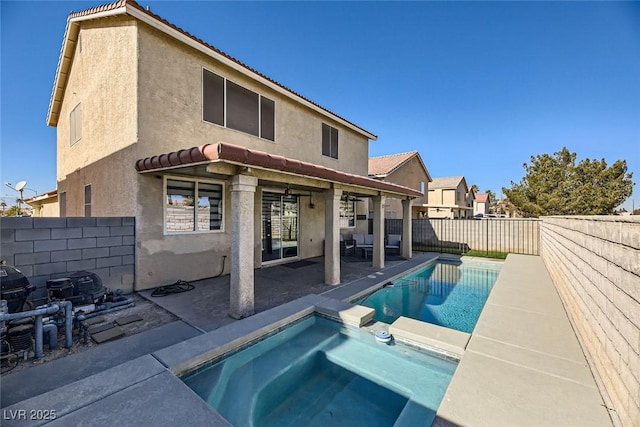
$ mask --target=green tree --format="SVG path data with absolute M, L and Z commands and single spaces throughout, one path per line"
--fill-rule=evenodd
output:
M 511 189 L 503 188 L 503 192 L 509 200 L 524 216 L 535 217 L 546 215 L 597 215 L 610 214 L 631 195 L 633 186 L 632 173 L 627 173 L 626 160 L 618 160 L 608 167 L 605 159 L 597 160 L 585 159 L 576 164 L 576 154 L 564 147 L 561 151 L 557 152 L 552 155 L 546 154 L 531 156 L 531 164 L 522 164 L 526 172 L 520 183 L 511 182 Z
M 21 211 L 17 205 L 13 205 L 15 206 L 12 206 L 4 212 L 4 216 L 22 216 L 24 212 Z

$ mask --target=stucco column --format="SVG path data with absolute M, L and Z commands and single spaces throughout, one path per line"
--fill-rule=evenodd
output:
M 407 199 L 402 201 L 403 211 L 403 224 L 402 237 L 401 256 L 406 259 L 412 259 L 412 205 L 413 199 Z
M 332 285 L 336 285 L 340 283 L 340 238 L 339 234 L 340 230 L 339 217 L 340 200 L 342 194 L 342 190 L 332 189 L 328 189 L 325 193 L 325 248 L 324 252 L 325 266 L 325 284 Z
M 231 181 L 231 249 L 230 284 L 230 307 L 229 316 L 238 319 L 254 315 L 254 197 L 257 185 L 257 178 L 245 175 L 234 175 Z
M 372 266 L 375 268 L 384 268 L 385 264 L 385 253 L 384 230 L 384 212 L 385 196 L 377 196 L 373 198 L 373 243 Z

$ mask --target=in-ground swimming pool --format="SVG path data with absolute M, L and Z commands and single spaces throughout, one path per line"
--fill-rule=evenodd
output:
M 398 317 L 402 316 L 470 333 L 474 328 L 503 263 L 487 261 L 469 261 L 457 262 L 438 260 L 387 284 L 377 291 L 354 302 L 376 309 L 374 319 L 386 323 L 393 323 Z
M 336 322 L 312 315 L 271 336 L 194 373 L 182 378 L 186 384 L 236 427 L 249 426 L 323 426 L 332 425 L 365 426 L 400 426 L 431 425 L 438 407 L 456 367 L 456 363 L 400 344 L 390 345 L 377 343 L 372 335 L 364 330 L 346 328 Z

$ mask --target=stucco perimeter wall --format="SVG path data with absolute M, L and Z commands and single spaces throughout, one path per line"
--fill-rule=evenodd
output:
M 546 217 L 541 220 L 541 255 L 581 340 L 584 350 L 589 354 L 616 411 L 624 426 L 640 426 L 640 218 L 611 216 L 591 217 Z

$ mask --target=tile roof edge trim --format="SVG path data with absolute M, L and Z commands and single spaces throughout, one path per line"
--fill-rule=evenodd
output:
M 136 161 L 135 166 L 138 173 L 147 173 L 179 168 L 183 166 L 190 166 L 220 162 L 274 171 L 290 175 L 301 175 L 329 182 L 336 182 L 363 188 L 373 188 L 379 190 L 411 197 L 419 197 L 423 195 L 420 191 L 396 184 L 380 181 L 364 176 L 343 172 L 302 161 L 226 143 L 222 142 L 213 144 L 206 144 L 159 155 L 147 157 Z

